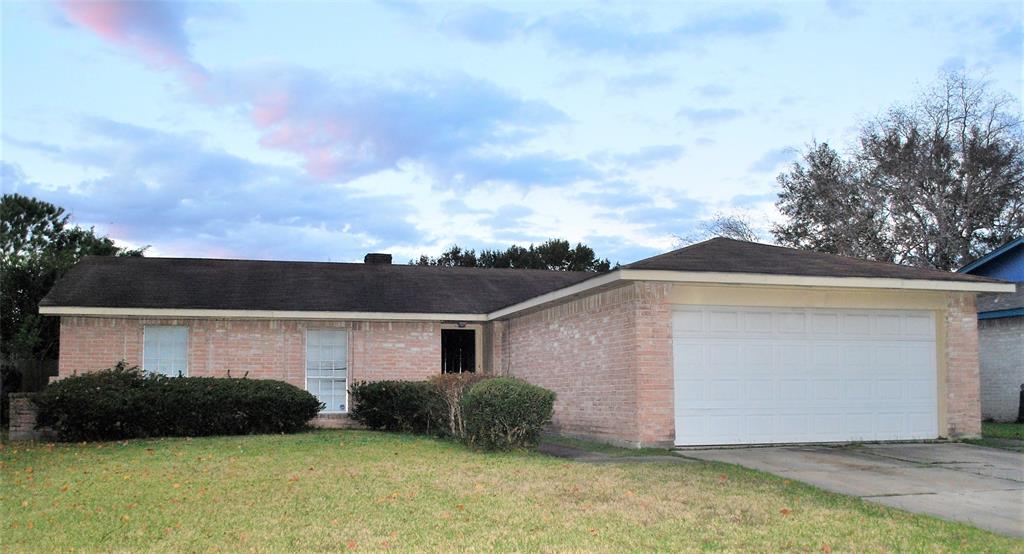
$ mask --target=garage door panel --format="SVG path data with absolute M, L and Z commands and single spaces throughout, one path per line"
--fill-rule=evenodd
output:
M 749 334 L 771 335 L 772 331 L 772 315 L 769 313 L 745 312 L 743 319 L 743 330 Z
M 732 333 L 739 330 L 740 315 L 738 311 L 732 310 L 712 310 L 707 313 L 706 318 L 707 330 L 711 333 Z
M 715 444 L 912 439 L 937 437 L 937 392 L 933 314 L 929 312 L 894 311 L 689 307 L 674 314 L 675 385 L 677 444 Z
M 859 313 L 845 313 L 841 314 L 842 322 L 842 333 L 849 337 L 860 336 L 871 336 L 871 319 L 870 315 Z

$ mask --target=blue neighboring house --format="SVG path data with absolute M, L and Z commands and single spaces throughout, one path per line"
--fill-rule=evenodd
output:
M 1007 243 L 961 268 L 959 272 L 1016 282 L 1017 288 L 1016 293 L 988 294 L 978 294 L 979 357 L 981 373 L 981 406 L 983 419 L 998 421 L 1014 421 L 1018 418 L 1021 388 L 1024 384 L 1024 236 Z

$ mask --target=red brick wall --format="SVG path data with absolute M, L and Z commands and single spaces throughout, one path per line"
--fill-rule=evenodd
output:
M 123 359 L 131 365 L 142 364 L 143 329 L 147 325 L 186 325 L 189 329 L 189 376 L 225 376 L 228 369 L 236 377 L 249 373 L 249 377 L 279 379 L 305 388 L 305 333 L 307 329 L 342 328 L 350 330 L 349 361 L 351 380 L 424 379 L 440 372 L 440 324 L 435 322 L 408 322 L 394 321 L 372 322 L 185 319 L 163 319 L 62 317 L 59 377 L 79 372 L 108 368 Z
M 980 378 L 977 321 L 977 314 L 974 294 L 950 294 L 946 315 L 946 350 L 947 372 L 946 404 L 948 429 L 946 431 L 949 437 L 977 436 L 981 431 Z
M 555 391 L 558 395 L 553 422 L 554 430 L 560 433 L 631 445 L 672 442 L 673 436 L 671 341 L 671 319 L 666 301 L 668 285 L 644 283 L 629 285 L 574 300 L 509 320 L 507 366 L 510 374 Z

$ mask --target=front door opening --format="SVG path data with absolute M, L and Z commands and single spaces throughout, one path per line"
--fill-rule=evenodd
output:
M 441 334 L 442 374 L 454 373 L 475 372 L 476 366 L 476 355 L 475 348 L 476 344 L 475 329 L 442 329 Z

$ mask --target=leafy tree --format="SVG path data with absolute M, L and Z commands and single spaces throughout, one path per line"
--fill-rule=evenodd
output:
M 987 84 L 960 73 L 947 73 L 910 105 L 892 107 L 882 116 L 862 126 L 857 146 L 846 158 L 825 144 L 811 144 L 801 160 L 777 178 L 782 189 L 776 206 L 788 220 L 772 229 L 775 238 L 784 245 L 900 263 L 951 270 L 1021 234 L 1024 227 L 1024 137 L 1019 102 L 1009 95 L 993 93 Z
M 409 263 L 415 265 L 449 267 L 472 267 L 538 269 L 565 271 L 608 271 L 611 265 L 608 259 L 599 259 L 592 248 L 578 242 L 574 248 L 567 240 L 551 239 L 539 245 L 531 244 L 527 247 L 513 245 L 505 250 L 482 250 L 478 255 L 475 250 L 463 249 L 455 244 L 436 259 L 425 255 Z
M 111 239 L 97 235 L 93 229 L 69 225 L 69 215 L 61 208 L 37 199 L 17 194 L 4 194 L 0 200 L 0 302 L 0 341 L 4 361 L 55 359 L 58 350 L 59 328 L 57 319 L 39 316 L 38 304 L 55 282 L 75 263 L 86 255 L 115 255 L 142 256 L 144 249 L 128 250 L 117 247 Z

